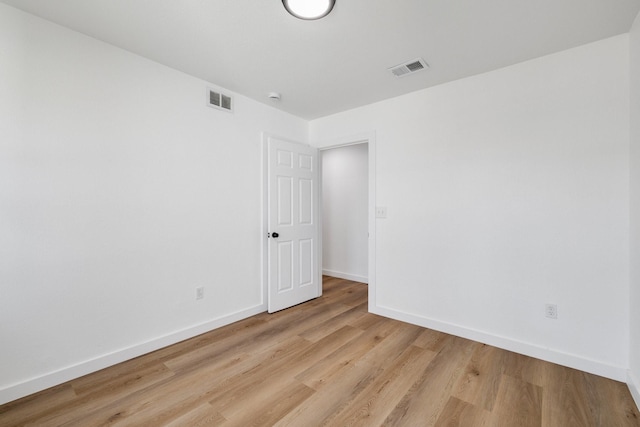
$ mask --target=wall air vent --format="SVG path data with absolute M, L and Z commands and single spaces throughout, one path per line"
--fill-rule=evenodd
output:
M 429 66 L 423 59 L 419 58 L 390 68 L 388 69 L 391 73 L 397 77 L 401 77 L 420 71 L 427 69 Z
M 219 109 L 231 112 L 233 111 L 232 97 L 228 95 L 222 94 L 218 89 L 207 88 L 207 105 L 213 108 Z

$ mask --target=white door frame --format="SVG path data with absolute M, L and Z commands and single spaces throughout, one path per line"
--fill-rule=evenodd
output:
M 376 162 L 376 140 L 375 131 L 343 137 L 313 145 L 320 151 L 352 145 L 368 143 L 368 230 L 369 234 L 368 245 L 368 308 L 370 312 L 376 308 L 376 220 L 375 215 L 376 197 L 376 172 L 375 168 Z M 268 240 L 267 235 L 268 229 L 268 137 L 275 137 L 286 141 L 290 140 L 266 133 L 262 133 L 262 185 L 261 204 L 262 208 L 261 235 L 261 259 L 262 287 L 261 304 L 267 311 L 268 279 Z M 321 156 L 319 156 L 320 173 L 318 197 L 319 215 L 319 234 L 318 267 L 322 269 L 322 169 Z
M 376 146 L 375 131 L 343 137 L 313 145 L 319 148 L 320 152 L 332 149 L 361 144 L 368 144 L 368 231 L 369 235 L 368 242 L 368 308 L 370 312 L 376 305 L 376 222 L 375 214 L 376 198 L 376 187 L 375 182 L 376 172 L 375 168 L 376 162 Z M 320 232 L 320 251 L 322 254 L 322 228 L 323 224 L 322 187 L 322 157 L 320 154 L 319 159 L 320 165 L 319 210 Z

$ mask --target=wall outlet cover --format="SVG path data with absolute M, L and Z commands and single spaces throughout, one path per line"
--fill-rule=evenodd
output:
M 553 304 L 546 304 L 545 307 L 545 317 L 553 319 L 557 319 L 557 305 Z
M 387 207 L 377 206 L 376 209 L 376 218 L 387 218 Z

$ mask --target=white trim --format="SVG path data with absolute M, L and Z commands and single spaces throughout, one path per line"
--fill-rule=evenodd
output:
M 627 374 L 627 384 L 631 394 L 635 402 L 637 408 L 640 408 L 640 380 L 635 376 L 630 369 Z
M 377 305 L 376 290 L 376 223 L 375 208 L 377 204 L 376 197 L 376 133 L 371 131 L 368 135 L 368 146 L 369 162 L 368 166 L 369 180 L 369 216 L 368 220 L 369 232 L 368 263 L 368 310 L 371 311 L 372 307 Z
M 627 371 L 626 367 L 612 365 L 599 361 L 521 341 L 506 337 L 500 336 L 454 324 L 399 311 L 390 308 L 377 306 L 370 307 L 370 312 L 379 315 L 402 321 L 464 338 L 490 345 L 507 350 L 590 373 L 623 382 L 627 379 Z
M 330 270 L 323 269 L 322 274 L 327 276 L 354 281 L 362 283 L 368 283 L 368 278 L 365 276 L 356 275 L 348 273 L 341 272 Z
M 262 288 L 261 303 L 266 304 L 268 292 L 268 242 L 267 238 L 268 228 L 268 157 L 268 140 L 271 135 L 262 131 L 261 174 L 261 209 L 260 213 L 261 217 L 261 225 L 260 229 L 261 233 L 261 274 Z
M 323 208 L 323 158 L 318 148 L 318 186 L 316 205 L 317 205 L 318 235 L 318 252 L 317 256 L 318 260 L 318 267 L 321 272 L 320 282 L 321 281 L 320 291 L 321 296 L 324 291 L 324 287 L 322 283 L 323 280 L 322 275 L 324 274 L 323 265 L 323 254 L 324 250 L 323 245 L 323 233 L 324 235 L 323 226 L 324 221 Z
M 376 303 L 376 289 L 375 285 L 376 273 L 376 220 L 375 216 L 376 196 L 376 135 L 375 131 L 371 131 L 349 136 L 342 137 L 329 141 L 313 144 L 321 151 L 347 146 L 366 143 L 368 146 L 368 227 L 369 234 L 368 255 L 368 275 L 367 279 L 368 287 L 368 308 L 371 313 Z
M 4 404 L 29 395 L 80 377 L 163 348 L 194 337 L 240 320 L 265 312 L 267 308 L 264 303 L 256 306 L 227 315 L 159 337 L 110 353 L 37 377 L 0 389 L 0 405 Z

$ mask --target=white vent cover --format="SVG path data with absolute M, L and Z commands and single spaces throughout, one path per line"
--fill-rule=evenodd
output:
M 220 91 L 216 89 L 207 88 L 207 105 L 213 108 L 219 109 L 231 112 L 233 109 L 232 97 L 224 94 Z
M 419 58 L 390 68 L 389 67 L 389 71 L 397 77 L 401 77 L 420 71 L 427 69 L 429 66 L 423 59 Z

